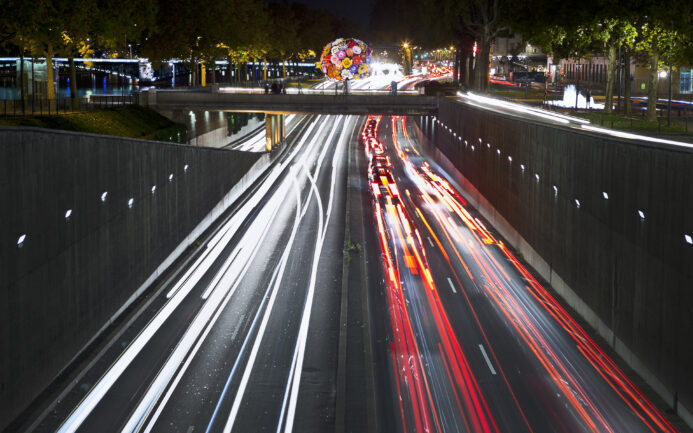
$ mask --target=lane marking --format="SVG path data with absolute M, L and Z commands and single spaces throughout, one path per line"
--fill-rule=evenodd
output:
M 341 158 L 342 152 L 341 148 L 344 147 L 346 133 L 350 128 L 344 127 L 338 141 L 332 161 L 332 171 L 330 193 L 327 209 L 325 213 L 324 222 L 319 218 L 319 237 L 316 243 L 316 247 L 309 286 L 298 336 L 298 341 L 295 349 L 294 360 L 285 392 L 284 401 L 282 405 L 282 411 L 277 428 L 277 433 L 281 430 L 285 407 L 287 410 L 285 432 L 289 433 L 293 431 L 294 420 L 298 397 L 308 332 L 318 268 L 322 249 L 329 224 L 335 189 L 336 175 L 336 167 Z M 310 173 L 305 173 L 315 189 L 317 203 L 321 215 L 323 211 L 322 200 L 316 182 L 320 173 L 316 173 L 311 179 Z M 344 121 L 344 125 L 353 123 L 354 118 L 350 116 Z M 288 409 L 285 403 L 288 396 Z
M 245 317 L 245 313 L 241 315 L 233 332 L 231 336 L 231 341 L 235 341 L 235 339 L 240 328 L 244 321 Z
M 479 347 L 484 358 L 492 374 L 492 375 L 496 375 L 496 372 L 493 366 L 492 365 L 490 360 L 482 344 L 479 344 Z
M 430 237 L 431 236 L 427 236 L 428 241 L 432 248 L 433 246 L 434 248 L 434 245 Z
M 457 293 L 453 283 L 450 277 L 448 277 L 447 280 L 451 288 L 453 293 Z

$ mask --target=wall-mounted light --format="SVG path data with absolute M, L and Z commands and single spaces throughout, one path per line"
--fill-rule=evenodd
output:
M 72 214 L 72 210 L 70 209 L 68 209 L 65 213 L 65 219 L 69 219 Z
M 106 191 L 102 193 L 100 198 L 102 202 L 105 202 L 108 195 L 108 192 Z
M 21 248 L 23 245 L 25 241 L 27 236 L 26 234 L 21 234 L 23 235 L 20 235 L 17 241 L 17 244 L 18 248 Z
M 132 208 L 134 204 L 134 198 L 130 198 L 127 203 L 129 208 Z
M 639 216 L 641 220 L 645 220 L 645 214 L 643 210 L 638 210 L 638 216 Z
M 189 167 L 189 166 L 187 163 L 184 167 L 184 172 L 188 172 L 187 171 Z
M 609 198 L 609 194 L 607 192 L 603 192 L 602 195 L 605 200 L 608 200 Z
M 689 244 L 693 245 L 693 237 L 691 235 L 687 234 L 685 234 L 684 237 L 685 241 Z
M 539 182 L 540 178 L 539 174 L 537 173 L 535 173 L 535 177 L 537 182 Z
M 171 173 L 168 178 L 169 181 L 171 182 L 173 179 L 173 174 Z
M 576 198 L 574 201 L 576 205 L 577 208 L 580 208 L 580 203 L 579 199 Z
M 510 156 L 508 156 L 508 161 L 511 162 L 512 162 L 512 157 Z
M 156 190 L 157 190 L 157 186 L 155 185 L 154 184 L 151 188 L 151 193 L 154 194 L 155 194 Z

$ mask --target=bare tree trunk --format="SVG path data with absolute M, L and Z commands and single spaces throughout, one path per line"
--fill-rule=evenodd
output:
M 264 69 L 263 72 L 263 80 L 267 81 L 267 60 L 265 57 L 263 60 Z
M 632 116 L 631 88 L 630 57 L 630 50 L 626 47 L 624 50 L 624 69 L 623 73 L 624 85 L 624 111 L 626 116 Z
M 283 60 L 282 66 L 283 70 L 283 78 L 286 78 L 286 60 Z
M 20 90 L 21 102 L 22 114 L 25 114 L 26 105 L 26 82 L 24 74 L 25 74 L 24 69 L 24 49 L 23 44 L 20 48 Z
M 648 121 L 657 121 L 657 116 L 656 109 L 658 94 L 658 66 L 660 54 L 654 43 L 655 47 L 652 49 L 648 84 L 648 92 L 647 112 L 646 116 Z
M 468 91 L 470 88 L 470 82 L 471 82 L 470 78 L 471 70 L 470 65 L 472 58 L 472 57 L 467 54 L 466 58 L 465 59 L 465 85 Z
M 191 73 L 190 78 L 190 83 L 191 87 L 196 87 L 197 83 L 197 63 L 195 57 L 193 56 L 190 61 L 190 69 Z
M 77 97 L 76 69 L 75 67 L 74 56 L 71 51 L 68 57 L 69 70 L 70 92 L 71 103 L 73 110 L 78 109 L 77 102 L 78 104 Z
M 455 49 L 454 65 L 454 69 L 453 84 L 457 87 L 459 86 L 459 82 L 460 62 L 460 51 L 459 49 Z
M 605 100 L 604 113 L 611 113 L 613 106 L 613 98 L 615 81 L 616 57 L 616 48 L 613 44 L 608 47 L 607 83 L 606 84 Z
M 490 44 L 488 42 L 484 42 L 480 45 L 480 49 L 477 54 L 477 59 L 475 67 L 475 88 L 481 92 L 488 92 L 488 72 L 490 48 Z
M 46 61 L 47 83 L 47 96 L 49 107 L 50 113 L 55 111 L 54 99 L 55 100 L 54 82 L 53 65 L 53 49 L 51 44 L 48 44 L 45 54 Z

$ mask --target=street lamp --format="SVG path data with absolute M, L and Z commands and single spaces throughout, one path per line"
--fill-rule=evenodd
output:
M 411 52 L 409 48 L 409 43 L 405 41 L 402 45 L 404 50 L 404 74 L 407 75 L 411 74 Z

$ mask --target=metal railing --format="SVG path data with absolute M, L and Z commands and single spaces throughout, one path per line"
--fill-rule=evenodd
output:
M 73 113 L 96 109 L 115 108 L 130 105 L 137 105 L 139 95 L 135 94 L 129 95 L 91 95 L 84 97 L 74 98 L 57 98 L 50 100 L 46 98 L 40 98 L 26 99 L 23 104 L 21 99 L 5 100 L 0 100 L 0 116 L 4 117 L 25 116 L 46 116 Z

